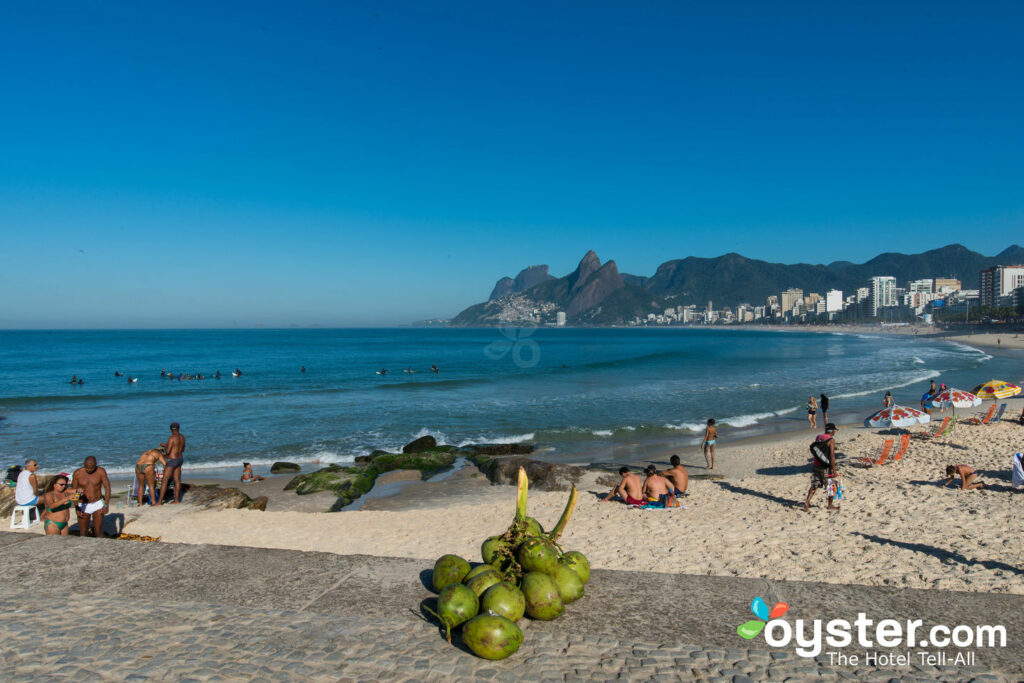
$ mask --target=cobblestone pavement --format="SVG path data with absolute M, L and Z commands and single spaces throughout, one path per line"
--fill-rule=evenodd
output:
M 459 644 L 449 645 L 421 608 L 432 596 L 422 584 L 425 561 L 221 547 L 39 538 L 25 543 L 0 533 L 0 679 L 14 681 L 65 680 L 91 681 L 490 680 L 612 680 L 651 681 L 843 680 L 876 681 L 904 680 L 993 681 L 1022 679 L 1019 669 L 999 675 L 978 667 L 931 667 L 915 663 L 903 668 L 845 668 L 832 665 L 825 656 L 807 660 L 787 651 L 734 647 L 748 644 L 735 634 L 753 590 L 765 595 L 811 589 L 744 579 L 730 580 L 623 572 L 595 572 L 586 597 L 569 607 L 566 617 L 553 622 L 524 622 L 525 643 L 514 657 L 497 663 L 476 658 Z M 672 591 L 690 595 L 694 617 L 632 619 L 620 614 L 621 595 L 674 597 Z M 928 598 L 956 611 L 955 600 L 984 601 L 984 596 L 931 592 Z M 1017 648 L 1019 629 L 1008 625 L 1010 648 Z M 1016 601 L 1003 609 L 1020 611 Z

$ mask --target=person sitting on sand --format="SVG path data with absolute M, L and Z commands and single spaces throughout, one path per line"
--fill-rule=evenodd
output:
M 688 474 L 686 469 L 680 463 L 680 459 L 678 455 L 672 455 L 670 459 L 671 468 L 662 473 L 669 481 L 672 485 L 673 489 L 673 494 L 678 497 L 685 495 L 688 485 Z
M 243 471 L 240 480 L 243 483 L 251 483 L 265 480 L 265 478 L 254 474 L 250 463 L 244 461 L 243 466 Z
M 69 536 L 70 510 L 75 507 L 74 497 L 82 491 L 69 489 L 68 476 L 61 474 L 56 476 L 50 481 L 42 498 L 45 507 L 43 515 L 44 533 L 48 535 L 58 535 Z
M 135 466 L 135 470 L 137 481 L 137 494 L 139 507 L 143 506 L 143 498 L 148 485 L 150 505 L 155 505 L 157 501 L 156 468 L 157 461 L 165 470 L 167 466 L 165 458 L 165 451 L 161 448 L 147 450 L 140 456 Z
M 827 476 L 836 476 L 835 443 L 834 435 L 837 429 L 836 425 L 832 423 L 827 423 L 824 434 L 819 435 L 811 446 L 812 460 L 812 472 L 810 488 L 806 497 L 803 508 L 805 512 L 809 512 L 811 499 L 818 488 L 827 488 Z M 840 509 L 833 505 L 833 495 L 827 495 L 827 510 L 834 511 Z
M 942 486 L 946 486 L 952 482 L 958 474 L 961 478 L 961 490 L 982 489 L 984 486 L 983 482 L 977 481 L 979 474 L 971 466 L 960 464 L 962 465 L 948 465 L 945 470 L 946 476 L 947 477 Z
M 628 467 L 623 466 L 619 471 L 621 478 L 620 482 L 604 499 L 605 503 L 617 497 L 628 505 L 639 505 L 643 504 L 642 493 L 643 486 L 639 476 L 631 473 Z
M 702 444 L 704 454 L 708 468 L 713 470 L 714 466 L 715 444 L 718 434 L 714 419 L 708 419 L 705 433 Z
M 645 500 L 652 502 L 665 502 L 670 495 L 673 487 L 669 480 L 657 472 L 657 468 L 653 465 L 649 465 L 645 470 L 646 479 L 643 484 L 643 493 Z

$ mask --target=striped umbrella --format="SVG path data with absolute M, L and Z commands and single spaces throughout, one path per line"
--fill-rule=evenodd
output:
M 865 426 L 871 428 L 894 427 L 908 427 L 918 423 L 923 424 L 930 422 L 930 415 L 913 408 L 895 405 L 890 408 L 884 408 L 871 416 L 865 419 Z
M 1021 387 L 1008 382 L 997 380 L 990 380 L 974 388 L 973 393 L 984 399 L 990 398 L 994 399 L 1011 397 L 1021 393 Z

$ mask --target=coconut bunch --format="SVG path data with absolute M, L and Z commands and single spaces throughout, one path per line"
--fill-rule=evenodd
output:
M 517 623 L 524 615 L 533 619 L 552 620 L 563 614 L 566 605 L 582 597 L 590 575 L 589 562 L 581 552 L 563 550 L 558 542 L 577 502 L 578 490 L 573 486 L 563 513 L 552 531 L 546 533 L 540 523 L 526 515 L 528 479 L 524 469 L 519 468 L 516 511 L 511 524 L 504 533 L 487 538 L 481 545 L 482 564 L 472 568 L 467 560 L 455 555 L 443 555 L 434 565 L 432 581 L 434 589 L 440 593 L 437 612 L 430 611 L 440 620 L 450 643 L 452 629 L 461 628 L 463 641 L 477 656 L 493 660 L 504 659 L 517 651 L 523 640 L 523 634 Z

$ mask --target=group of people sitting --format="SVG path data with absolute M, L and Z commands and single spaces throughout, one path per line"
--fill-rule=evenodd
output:
M 676 498 L 685 495 L 688 485 L 688 474 L 686 468 L 682 466 L 678 455 L 672 455 L 670 459 L 671 468 L 660 473 L 654 465 L 649 465 L 644 471 L 645 477 L 642 481 L 640 476 L 631 472 L 629 467 L 624 466 L 619 469 L 621 480 L 606 497 L 604 501 L 618 500 L 628 505 L 665 507 L 672 506 Z

